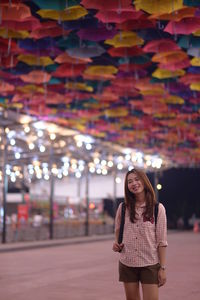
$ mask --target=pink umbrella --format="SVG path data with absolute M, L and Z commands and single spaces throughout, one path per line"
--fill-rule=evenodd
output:
M 167 25 L 164 30 L 165 32 L 169 32 L 171 34 L 190 34 L 199 29 L 200 29 L 200 19 L 195 17 L 193 18 L 185 18 L 178 22 L 172 21 L 170 21 Z
M 117 33 L 117 31 L 114 27 L 108 30 L 106 26 L 102 24 L 97 28 L 84 28 L 78 31 L 77 34 L 80 38 L 81 39 L 83 39 L 93 41 L 100 41 L 108 39 L 112 39 Z

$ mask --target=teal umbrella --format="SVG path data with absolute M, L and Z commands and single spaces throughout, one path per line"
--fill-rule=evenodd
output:
M 45 9 L 58 10 L 63 10 L 68 7 L 72 6 L 77 5 L 81 2 L 77 0 L 59 0 L 55 1 L 49 0 L 33 0 L 33 2 L 37 4 L 41 9 Z

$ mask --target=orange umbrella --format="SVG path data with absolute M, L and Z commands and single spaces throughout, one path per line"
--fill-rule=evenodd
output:
M 156 53 L 152 58 L 152 61 L 155 62 L 159 62 L 163 64 L 174 63 L 184 60 L 188 58 L 187 54 L 183 51 L 179 50 L 180 51 L 172 51 L 160 53 Z
M 180 69 L 186 68 L 190 66 L 190 60 L 187 58 L 181 61 L 163 64 L 161 64 L 163 63 L 159 64 L 159 68 L 161 69 L 165 69 L 173 71 Z
M 21 79 L 22 80 L 25 82 L 31 83 L 40 84 L 48 82 L 51 78 L 51 75 L 46 72 L 42 71 L 31 71 L 30 73 L 23 75 L 19 76 Z
M 15 86 L 5 82 L 5 81 L 0 80 L 0 92 L 2 95 L 6 95 L 10 93 L 8 92 L 13 92 L 15 90 Z
M 68 52 L 65 52 L 61 54 L 56 57 L 55 62 L 59 63 L 60 64 L 64 63 L 81 64 L 86 64 L 90 62 L 91 62 L 93 61 L 89 58 L 79 58 L 71 57 L 71 56 L 66 53 Z
M 184 7 L 184 8 L 177 10 L 176 11 L 169 14 L 154 14 L 150 16 L 149 15 L 149 19 L 167 20 L 172 20 L 178 22 L 183 19 L 186 18 L 190 17 L 194 17 L 196 9 L 197 8 L 191 7 Z

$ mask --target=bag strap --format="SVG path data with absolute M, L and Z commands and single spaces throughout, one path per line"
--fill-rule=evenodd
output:
M 121 219 L 119 233 L 118 240 L 118 244 L 121 244 L 123 239 L 123 234 L 125 219 L 125 204 L 123 201 L 122 205 L 121 214 Z
M 123 240 L 124 222 L 125 224 L 125 204 L 124 202 L 122 203 L 121 216 L 120 228 L 119 230 L 118 243 L 121 244 Z M 155 221 L 155 226 L 157 225 L 158 211 L 159 207 L 159 203 L 157 202 L 155 205 L 154 211 Z

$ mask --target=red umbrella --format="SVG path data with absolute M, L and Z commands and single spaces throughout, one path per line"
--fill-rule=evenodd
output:
M 131 18 L 131 19 L 120 24 L 117 24 L 116 27 L 117 29 L 126 31 L 133 30 L 138 30 L 151 28 L 155 28 L 156 26 L 156 21 L 152 20 L 148 20 L 147 18 L 142 15 L 142 17 L 139 17 L 136 22 L 136 17 L 135 19 Z M 136 14 L 141 13 L 141 11 L 137 12 L 136 13 Z
M 102 10 L 114 10 L 119 11 L 117 10 L 128 8 L 132 9 L 132 0 L 118 0 L 120 1 L 112 0 L 107 1 L 103 0 L 82 0 L 81 3 L 85 8 L 95 9 Z
M 180 50 L 180 48 L 173 40 L 169 39 L 161 39 L 157 40 L 154 40 L 149 42 L 143 47 L 143 51 L 146 52 L 166 52 L 171 51 Z
M 119 70 L 122 71 L 126 72 L 130 72 L 138 70 L 148 68 L 146 67 L 151 66 L 152 62 L 147 62 L 149 63 L 141 64 L 122 64 L 119 66 Z
M 114 48 L 114 47 L 109 49 L 108 52 L 111 56 L 116 57 L 124 57 L 133 56 L 137 56 L 143 53 L 143 52 L 142 48 L 139 48 L 138 46 L 135 46 L 131 47 L 122 47 Z
M 119 13 L 115 11 L 105 10 L 100 10 L 95 16 L 97 19 L 104 23 L 122 23 L 127 20 L 133 19 L 136 13 L 134 9 L 133 8 L 127 11 L 122 11 L 119 15 Z
M 190 73 L 183 75 L 185 76 L 180 77 L 179 82 L 183 83 L 184 84 L 188 85 L 192 83 L 200 82 L 200 74 L 188 74 Z
M 4 56 L 1 57 L 1 67 L 7 68 L 11 68 L 16 66 L 18 62 L 17 57 L 12 54 Z
M 31 16 L 31 12 L 29 7 L 24 4 L 20 3 L 14 3 L 8 2 L 6 3 L 2 3 L 0 4 L 1 12 L 1 19 L 4 20 L 22 20 Z
M 76 77 L 82 74 L 85 69 L 85 64 L 79 64 L 75 65 L 75 64 L 66 63 L 61 65 L 60 65 L 53 74 L 53 76 L 58 77 Z
M 42 23 L 40 28 L 38 28 L 31 33 L 30 36 L 31 38 L 38 39 L 50 36 L 53 37 L 62 36 L 60 35 L 67 36 L 70 32 L 70 30 L 64 30 L 55 22 L 51 21 L 47 21 Z
M 41 27 L 41 25 L 38 19 L 32 16 L 29 17 L 21 20 L 3 20 L 1 24 L 2 26 L 3 27 L 14 30 L 22 30 L 33 31 Z
M 17 43 L 13 40 L 6 39 L 0 38 L 0 54 L 1 52 L 4 56 L 7 53 L 17 54 L 22 52 L 22 50 L 18 47 Z

